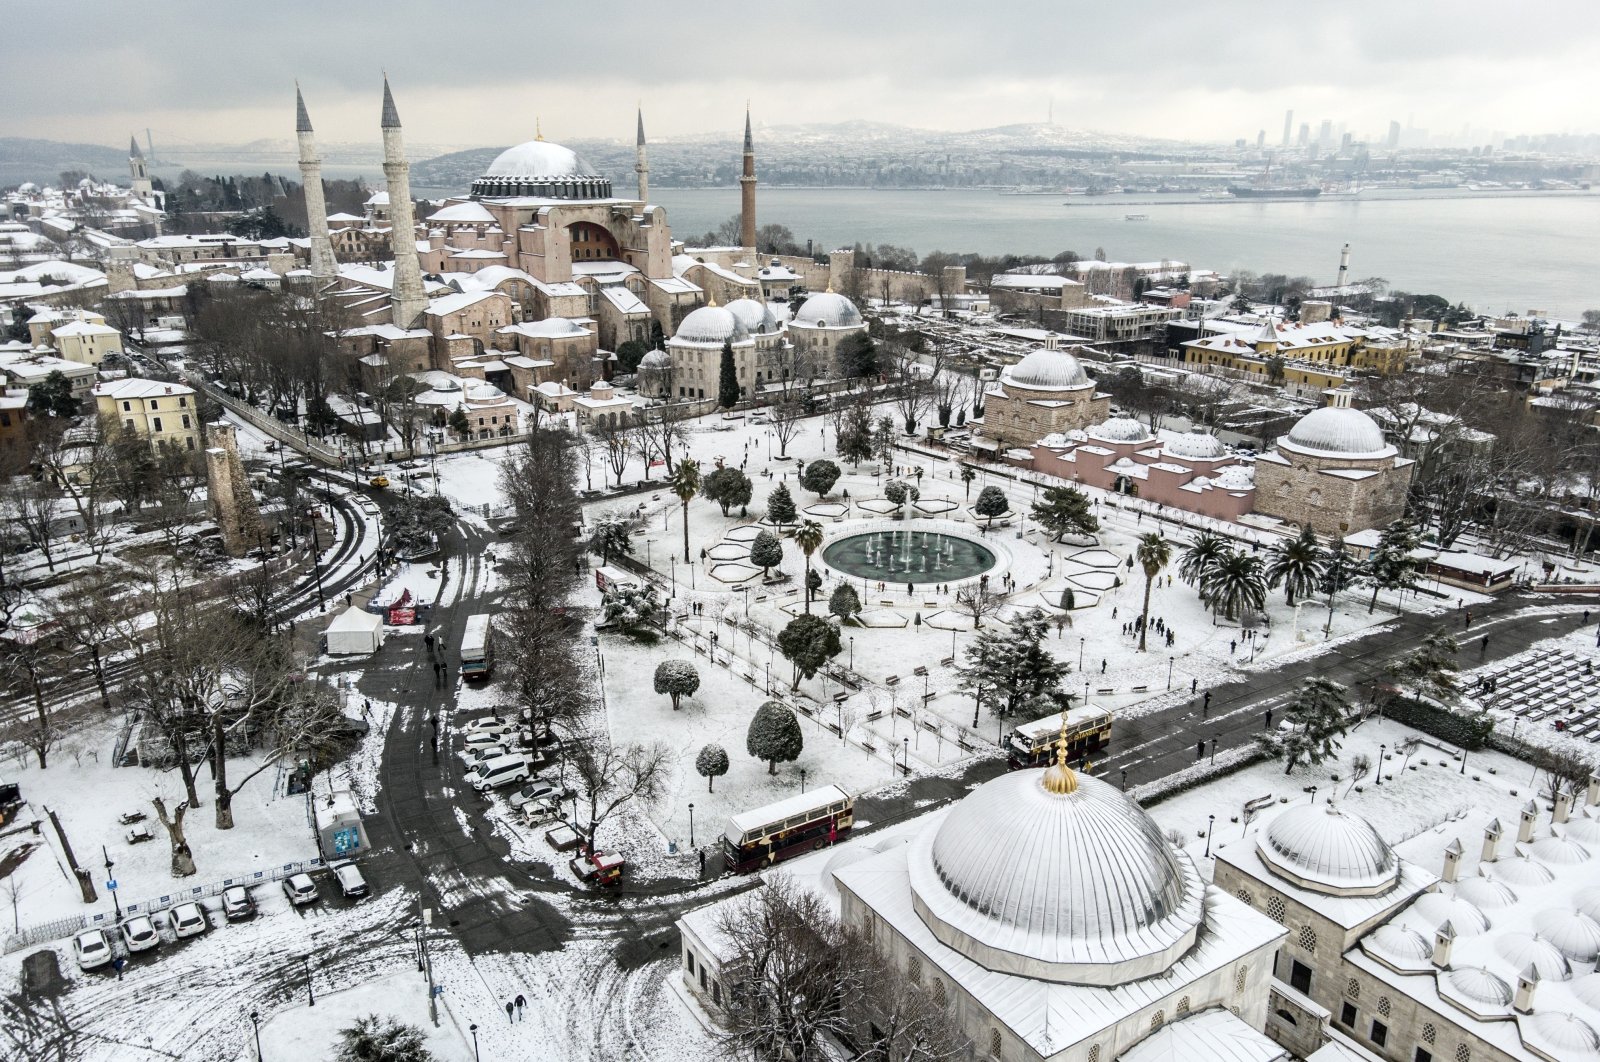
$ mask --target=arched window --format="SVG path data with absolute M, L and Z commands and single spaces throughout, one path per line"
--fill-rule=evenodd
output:
M 989 1040 L 989 1054 L 996 1059 L 1000 1059 L 1003 1043 L 1000 1031 L 995 1028 L 991 1028 Z
M 1379 1014 L 1384 1017 L 1389 1017 L 1391 1012 L 1391 1006 L 1389 997 L 1381 996 L 1377 1003 L 1377 1010 Z
M 1270 917 L 1281 924 L 1285 921 L 1286 913 L 1286 907 L 1283 898 L 1279 896 L 1272 896 L 1268 898 L 1267 907 L 1267 912 Z
M 1360 991 L 1360 985 L 1358 980 L 1354 978 L 1350 978 L 1347 982 L 1346 989 L 1346 995 L 1353 999 L 1359 999 Z
M 1309 926 L 1303 926 L 1300 930 L 1298 940 L 1299 946 L 1311 954 L 1315 953 L 1317 940 L 1315 931 Z
M 1180 1017 L 1189 1014 L 1191 1007 L 1191 1001 L 1189 996 L 1185 995 L 1178 1000 L 1175 1014 Z
M 922 969 L 922 965 L 920 956 L 914 955 L 908 959 L 908 980 L 914 985 L 920 985 Z
M 1236 994 L 1241 994 L 1245 991 L 1248 975 L 1248 967 L 1241 967 L 1236 971 L 1234 989 Z
M 1165 1017 L 1164 1010 L 1158 1010 L 1151 1016 L 1150 1026 L 1152 1030 L 1158 1029 L 1164 1025 Z
M 1288 1010 L 1279 1008 L 1276 1012 L 1276 1016 L 1290 1025 L 1298 1025 L 1297 1017 Z
M 1471 1052 L 1469 1046 L 1465 1043 L 1458 1045 L 1455 1054 L 1455 1058 L 1456 1062 L 1470 1062 L 1471 1056 Z
M 947 990 L 943 981 L 935 978 L 933 990 L 933 995 L 935 1002 L 939 1007 L 943 1008 L 948 1005 L 948 995 Z
M 1425 1023 L 1422 1028 L 1421 1035 L 1422 1040 L 1426 1043 L 1431 1044 L 1435 1042 L 1437 1029 L 1433 1023 Z
M 1247 890 L 1242 888 L 1236 891 L 1236 898 L 1247 905 L 1253 906 L 1253 899 L 1251 893 Z
M 1087 1056 L 1087 1062 L 1099 1062 L 1101 1050 L 1100 1044 L 1096 1043 L 1091 1046 Z

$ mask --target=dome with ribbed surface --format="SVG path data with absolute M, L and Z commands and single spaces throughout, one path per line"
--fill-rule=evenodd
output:
M 1142 423 L 1134 418 L 1124 417 L 1113 417 L 1098 425 L 1087 430 L 1090 437 L 1104 441 L 1121 442 L 1138 442 L 1149 438 L 1150 434 Z
M 1529 850 L 1531 856 L 1540 862 L 1551 865 L 1570 865 L 1580 863 L 1589 859 L 1589 852 L 1581 845 L 1567 837 L 1557 836 L 1547 836 L 1534 841 Z
M 1226 447 L 1216 436 L 1201 432 L 1192 432 L 1179 435 L 1169 439 L 1164 445 L 1165 452 L 1176 456 L 1197 459 L 1213 459 L 1226 455 Z
M 1325 407 L 1313 411 L 1297 422 L 1286 436 L 1278 440 L 1278 445 L 1298 452 L 1327 456 L 1376 458 L 1395 455 L 1397 451 L 1384 440 L 1382 431 L 1375 421 L 1364 412 L 1352 408 Z
M 914 904 L 921 919 L 941 941 L 988 969 L 1063 983 L 1111 985 L 1163 972 L 1193 945 L 1203 914 L 1204 886 L 1191 860 L 1163 837 L 1149 816 L 1117 789 L 1089 776 L 1075 776 L 1075 785 L 1046 787 L 1047 772 L 1021 771 L 990 781 L 959 803 L 935 830 L 926 831 L 914 844 L 908 863 Z
M 1547 940 L 1569 958 L 1583 963 L 1593 963 L 1600 955 L 1600 923 L 1581 912 L 1556 907 L 1536 914 L 1533 923 L 1540 936 Z
M 768 305 L 753 299 L 746 298 L 731 301 L 724 307 L 738 318 L 745 331 L 751 334 L 770 334 L 780 331 L 780 322 Z
M 1463 898 L 1449 896 L 1442 892 L 1431 892 L 1421 895 L 1411 908 L 1428 924 L 1436 927 L 1448 921 L 1457 937 L 1477 936 L 1488 930 L 1490 922 L 1484 912 Z
M 793 315 L 794 323 L 807 327 L 828 327 L 837 328 L 862 326 L 863 320 L 860 311 L 850 299 L 834 292 L 829 291 L 809 296 Z
M 1511 1003 L 1513 996 L 1510 986 L 1498 976 L 1479 966 L 1461 966 L 1450 971 L 1445 979 L 1448 985 L 1467 999 L 1492 1006 L 1505 1006 Z
M 1571 979 L 1570 964 L 1560 950 L 1550 942 L 1534 934 L 1519 932 L 1502 934 L 1495 942 L 1495 948 L 1514 968 L 1520 971 L 1531 965 L 1542 979 L 1553 981 Z
M 1089 385 L 1087 374 L 1077 359 L 1064 351 L 1045 348 L 1038 348 L 1022 358 L 1018 363 L 1002 371 L 1001 384 L 1044 390 L 1071 390 Z
M 1541 1011 L 1528 1018 L 1525 1030 L 1533 1042 L 1547 1050 L 1554 1049 L 1556 1057 L 1576 1062 L 1583 1062 L 1600 1056 L 1600 1037 L 1592 1027 L 1573 1015 L 1552 1011 Z
M 1271 870 L 1308 889 L 1332 895 L 1377 895 L 1396 885 L 1401 868 L 1393 852 L 1367 821 L 1330 804 L 1310 804 L 1289 809 L 1272 820 L 1257 838 L 1258 853 Z
M 1374 950 L 1389 957 L 1411 963 L 1417 963 L 1431 959 L 1433 943 L 1416 930 L 1393 924 L 1385 924 L 1377 929 L 1362 944 L 1368 950 Z
M 1516 885 L 1536 886 L 1548 884 L 1554 880 L 1554 875 L 1547 867 L 1524 856 L 1520 855 L 1494 861 L 1482 871 L 1492 879 Z
M 1600 973 L 1591 973 L 1578 978 L 1571 983 L 1571 990 L 1574 995 L 1587 1006 L 1600 1010 Z
M 737 343 L 748 339 L 747 331 L 739 318 L 725 307 L 708 305 L 696 309 L 685 316 L 672 338 L 673 343 L 689 343 L 719 347 L 725 342 Z
M 1456 888 L 1456 895 L 1482 909 L 1495 909 L 1513 906 L 1517 901 L 1516 893 L 1507 885 L 1481 877 L 1471 877 L 1461 881 Z

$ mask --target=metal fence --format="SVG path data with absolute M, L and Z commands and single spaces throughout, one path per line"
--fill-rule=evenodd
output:
M 156 898 L 121 905 L 124 916 L 137 914 L 149 914 L 178 904 L 215 896 L 234 886 L 254 886 L 321 869 L 326 863 L 319 856 L 310 859 L 268 868 L 206 884 L 179 889 Z M 115 913 L 99 912 L 91 914 L 74 916 L 32 926 L 7 936 L 3 953 L 8 954 L 27 947 L 70 936 L 85 929 L 114 928 L 116 921 Z

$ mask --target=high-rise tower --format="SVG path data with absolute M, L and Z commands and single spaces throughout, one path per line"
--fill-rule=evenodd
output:
M 1286 111 L 1283 130 L 1282 141 L 1282 147 L 1289 147 L 1291 143 L 1291 136 L 1293 117 L 1294 111 L 1291 109 Z
M 423 286 L 417 249 L 412 201 L 409 186 L 409 166 L 405 158 L 401 126 L 388 82 L 385 74 L 381 123 L 384 151 L 383 165 L 389 197 L 390 236 L 395 262 L 392 296 L 392 324 L 404 328 L 412 328 L 426 308 L 427 301 Z
M 1342 247 L 1336 281 L 1336 287 L 1342 288 L 1347 284 L 1349 272 L 1350 258 L 1350 243 L 1345 243 Z
M 316 154 L 313 130 L 298 84 L 296 84 L 296 100 L 297 114 L 296 129 L 299 151 L 299 167 L 301 175 L 310 237 L 310 267 L 313 278 L 320 281 L 330 279 L 336 274 L 336 261 L 331 247 L 324 190 L 320 170 L 320 159 Z
M 645 132 L 643 126 L 642 107 L 638 112 L 636 143 L 636 156 L 635 171 L 637 176 L 638 198 L 643 203 L 648 203 L 648 177 L 649 173 Z
M 749 110 L 748 106 L 744 134 L 742 175 L 740 179 L 741 193 L 741 245 L 753 251 L 756 246 L 756 190 L 755 159 Z
M 145 158 L 134 137 L 130 134 L 130 149 L 129 162 L 132 190 L 135 196 L 146 201 L 154 200 L 153 188 Z

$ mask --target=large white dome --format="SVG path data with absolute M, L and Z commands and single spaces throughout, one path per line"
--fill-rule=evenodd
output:
M 829 291 L 809 296 L 794 314 L 793 319 L 796 324 L 806 327 L 855 327 L 863 324 L 863 318 L 858 308 L 850 299 L 837 293 Z
M 1016 364 L 1004 370 L 1001 377 L 1002 384 L 1046 390 L 1066 390 L 1079 388 L 1089 384 L 1087 374 L 1077 359 L 1064 351 L 1040 348 L 1029 353 Z
M 745 331 L 751 334 L 771 334 L 780 330 L 780 324 L 777 317 L 767 304 L 747 297 L 728 302 L 725 308 L 737 318 Z
M 472 195 L 477 198 L 533 197 L 574 200 L 610 199 L 613 193 L 610 178 L 597 174 L 593 167 L 571 150 L 558 144 L 536 139 L 507 149 L 499 154 L 483 174 L 472 184 Z
M 1226 447 L 1216 436 L 1202 432 L 1191 432 L 1178 435 L 1168 439 L 1164 446 L 1167 453 L 1177 456 L 1198 459 L 1212 459 L 1226 456 Z
M 914 903 L 921 919 L 941 941 L 988 969 L 1063 983 L 1113 985 L 1163 972 L 1193 945 L 1202 919 L 1204 886 L 1190 858 L 1164 839 L 1149 816 L 1117 789 L 1089 776 L 1078 776 L 1072 790 L 1058 793 L 1045 787 L 1049 771 L 1019 771 L 988 782 L 958 804 L 936 830 L 925 831 L 913 844 L 908 863 Z
M 1130 417 L 1113 417 L 1098 425 L 1087 430 L 1091 437 L 1106 441 L 1121 442 L 1139 442 L 1151 437 L 1142 422 Z
M 511 147 L 501 153 L 486 170 L 484 176 L 495 177 L 555 177 L 591 175 L 594 171 L 583 162 L 575 152 L 561 145 L 541 140 L 534 140 Z
M 1346 407 L 1325 407 L 1313 411 L 1297 422 L 1279 443 L 1299 452 L 1344 457 L 1378 457 L 1393 456 L 1397 451 L 1385 442 L 1382 431 L 1375 421 L 1362 411 Z
M 1393 887 L 1399 880 L 1399 863 L 1393 852 L 1368 822 L 1331 804 L 1308 804 L 1288 809 L 1272 820 L 1257 838 L 1258 853 L 1273 871 L 1310 890 L 1333 895 L 1377 895 Z
M 737 343 L 747 339 L 747 332 L 740 319 L 725 306 L 703 306 L 686 315 L 672 338 L 672 342 L 719 346 L 725 342 Z

